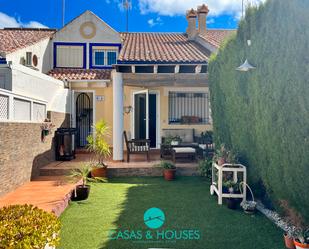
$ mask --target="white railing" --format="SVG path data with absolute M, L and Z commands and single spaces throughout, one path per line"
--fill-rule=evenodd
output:
M 25 96 L 19 95 L 3 89 L 0 89 L 0 122 L 16 121 L 21 122 L 43 122 L 46 117 L 47 111 L 47 102 Z

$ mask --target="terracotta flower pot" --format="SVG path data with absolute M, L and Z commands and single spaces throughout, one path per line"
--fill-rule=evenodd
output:
M 286 248 L 293 249 L 295 249 L 294 241 L 292 237 L 291 239 L 285 232 L 284 237 L 284 239 Z
M 94 168 L 91 172 L 91 176 L 94 177 L 107 177 L 107 168 L 105 167 L 101 167 L 97 168 Z
M 297 249 L 305 249 L 309 248 L 309 244 L 303 244 L 296 240 L 294 240 L 294 244 L 296 248 Z
M 176 173 L 176 169 L 164 169 L 163 175 L 164 173 L 164 179 L 168 181 L 171 181 L 175 179 Z
M 225 159 L 223 158 L 219 158 L 218 161 L 218 165 L 220 166 L 226 163 Z

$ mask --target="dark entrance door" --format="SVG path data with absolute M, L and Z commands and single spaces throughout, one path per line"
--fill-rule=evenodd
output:
M 146 111 L 147 105 L 147 94 L 145 93 L 134 94 L 134 104 L 135 108 L 134 113 L 134 121 L 135 119 L 134 125 L 135 135 L 135 139 L 146 139 L 147 133 L 146 135 L 147 124 L 146 115 L 147 115 Z
M 157 144 L 157 95 L 153 93 L 149 93 L 147 89 L 146 91 L 142 91 L 134 93 L 134 139 L 143 139 L 150 138 L 150 147 L 155 148 Z
M 155 94 L 151 94 L 150 92 L 149 97 L 149 131 L 150 147 L 155 149 L 157 141 L 157 135 L 156 137 L 157 131 L 157 114 L 157 95 Z
M 77 127 L 76 143 L 77 147 L 85 147 L 87 144 L 87 137 L 91 134 L 92 116 L 92 110 L 91 101 L 89 95 L 85 93 L 82 93 L 77 96 L 76 101 L 76 129 Z

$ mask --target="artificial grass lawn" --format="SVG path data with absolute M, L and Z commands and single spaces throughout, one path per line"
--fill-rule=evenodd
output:
M 182 177 L 173 182 L 168 182 L 160 178 L 144 177 L 146 178 L 115 178 L 106 183 L 92 184 L 89 200 L 77 203 L 72 203 L 68 209 L 61 216 L 62 227 L 60 248 L 67 249 L 94 249 L 98 248 L 107 249 L 143 249 L 156 247 L 160 248 L 195 249 L 221 249 L 225 248 L 234 249 L 283 249 L 282 232 L 260 214 L 247 215 L 240 211 L 229 210 L 225 205 L 218 206 L 216 197 L 209 194 L 209 183 L 198 177 Z M 158 207 L 164 211 L 166 220 L 163 226 L 158 230 L 172 230 L 199 229 L 201 236 L 199 240 L 177 240 L 177 242 L 166 241 L 152 242 L 145 240 L 138 242 L 131 240 L 108 240 L 108 231 L 112 229 L 143 231 L 150 230 L 144 223 L 143 218 L 144 212 L 151 207 Z

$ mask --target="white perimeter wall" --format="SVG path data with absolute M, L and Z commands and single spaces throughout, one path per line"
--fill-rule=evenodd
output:
M 64 113 L 70 113 L 70 90 L 64 88 L 64 83 L 49 76 L 34 70 L 21 65 L 12 65 L 12 93 L 28 97 L 47 102 L 47 110 L 52 111 Z

